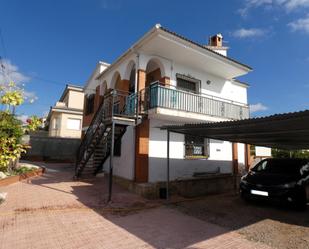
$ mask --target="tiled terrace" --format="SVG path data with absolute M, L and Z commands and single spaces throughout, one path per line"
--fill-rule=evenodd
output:
M 93 180 L 73 182 L 72 178 L 73 174 L 72 166 L 61 164 L 48 164 L 46 175 L 0 188 L 0 192 L 8 192 L 7 200 L 0 207 L 0 249 L 39 248 L 115 248 L 119 249 L 156 248 L 261 248 L 270 248 L 264 245 L 249 241 L 237 233 L 207 222 L 186 215 L 174 209 L 164 206 L 158 202 L 150 202 L 130 193 L 115 184 L 114 189 L 113 202 L 109 205 L 105 202 L 107 195 L 107 181 L 103 178 L 97 178 Z M 120 209 L 123 211 L 114 213 Z

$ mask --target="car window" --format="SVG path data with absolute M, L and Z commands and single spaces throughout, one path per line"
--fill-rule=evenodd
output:
M 256 165 L 253 169 L 253 171 L 261 172 L 262 171 L 266 171 L 267 166 L 268 162 L 269 161 L 265 160 L 263 161 L 262 161 Z
M 307 163 L 307 162 L 303 160 L 291 159 L 271 159 L 267 160 L 264 160 L 257 164 L 252 170 L 256 172 L 265 172 L 275 174 L 301 174 L 301 170 L 305 172 L 305 167 L 304 167 Z
M 309 163 L 308 163 L 304 165 L 300 168 L 300 171 L 301 175 L 309 175 Z

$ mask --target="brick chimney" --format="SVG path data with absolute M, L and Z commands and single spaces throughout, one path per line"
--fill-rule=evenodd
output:
M 208 45 L 211 46 L 218 47 L 222 47 L 223 41 L 223 37 L 221 33 L 219 33 L 215 35 L 210 37 L 209 40 L 209 41 Z
M 225 56 L 227 56 L 227 53 L 228 47 L 223 46 L 223 37 L 221 33 L 217 33 L 219 34 L 214 35 L 209 38 L 208 45 L 204 46 L 212 50 Z

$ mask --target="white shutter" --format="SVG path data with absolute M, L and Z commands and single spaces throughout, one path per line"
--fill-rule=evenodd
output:
M 79 119 L 73 119 L 69 118 L 67 121 L 67 129 L 76 130 L 80 130 L 81 120 Z

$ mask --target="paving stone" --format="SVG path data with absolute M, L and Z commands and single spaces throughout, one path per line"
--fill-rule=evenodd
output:
M 216 225 L 186 215 L 174 209 L 163 207 L 148 209 L 124 215 L 113 215 L 99 211 L 98 207 L 102 208 L 109 207 L 106 203 L 107 189 L 107 183 L 105 177 L 87 181 L 72 181 L 73 167 L 62 164 L 48 164 L 46 174 L 31 180 L 20 182 L 0 188 L 0 192 L 8 192 L 7 201 L 0 205 L 0 249 L 40 249 L 44 248 L 85 249 L 105 248 L 110 249 L 115 249 L 182 248 L 212 248 L 269 249 L 266 245 L 256 243 L 247 240 L 239 234 Z M 142 198 L 114 185 L 114 204 L 118 207 L 130 208 L 136 202 L 146 202 L 146 208 L 149 203 Z

